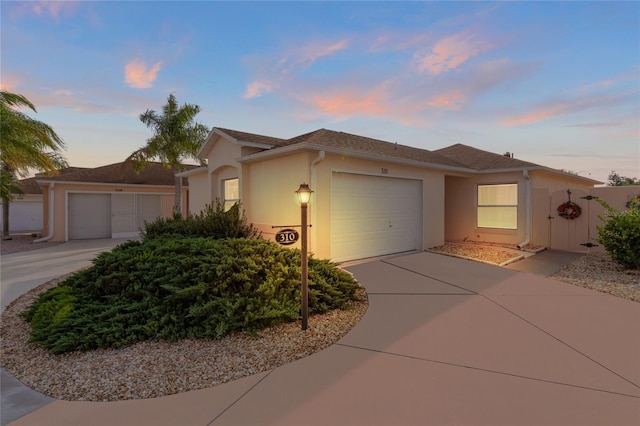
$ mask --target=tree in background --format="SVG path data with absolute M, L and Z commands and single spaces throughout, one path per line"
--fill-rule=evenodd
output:
M 640 181 L 634 177 L 626 177 L 620 175 L 613 170 L 608 177 L 608 181 L 607 186 L 631 186 L 640 185 Z
M 18 110 L 25 107 L 37 113 L 35 106 L 24 96 L 0 90 L 0 126 L 2 138 L 2 144 L 0 148 L 0 177 L 2 181 L 0 188 L 0 197 L 3 202 L 3 238 L 9 238 L 9 205 L 17 191 L 17 176 L 26 177 L 31 170 L 54 174 L 61 168 L 68 166 L 67 162 L 60 152 L 65 147 L 63 141 L 49 125 L 34 119 Z
M 126 161 L 132 161 L 134 170 L 141 171 L 147 163 L 156 159 L 169 168 L 184 170 L 183 160 L 188 159 L 198 160 L 202 164 L 204 163 L 195 156 L 209 132 L 208 127 L 194 121 L 195 116 L 199 113 L 200 109 L 198 105 L 186 104 L 179 106 L 174 95 L 170 94 L 166 103 L 162 108 L 161 114 L 153 110 L 148 110 L 139 117 L 144 124 L 153 130 L 153 136 L 147 140 L 147 144 L 130 155 Z M 182 178 L 176 175 L 175 182 L 175 198 L 174 213 L 181 213 L 181 205 Z

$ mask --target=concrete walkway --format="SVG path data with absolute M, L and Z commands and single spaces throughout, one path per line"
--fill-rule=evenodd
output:
M 2 312 L 14 300 L 21 295 L 42 284 L 58 277 L 90 265 L 92 260 L 100 253 L 128 240 L 126 239 L 97 239 L 71 241 L 58 245 L 48 247 L 46 243 L 41 243 L 42 249 L 0 256 L 0 303 Z M 26 387 L 3 369 L 0 369 L 0 391 L 1 395 L 0 416 L 0 423 L 4 425 L 55 400 L 32 390 Z
M 318 353 L 284 366 L 216 387 L 153 399 L 103 403 L 55 401 L 17 420 L 11 426 L 28 425 L 304 425 L 406 425 L 410 424 L 525 425 L 636 425 L 640 423 L 640 304 L 534 275 L 431 253 L 417 253 L 350 266 L 351 270 L 368 291 L 370 306 L 362 321 L 338 343 Z

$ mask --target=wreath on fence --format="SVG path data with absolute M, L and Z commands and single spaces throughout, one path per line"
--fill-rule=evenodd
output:
M 558 215 L 565 218 L 565 219 L 572 220 L 580 216 L 582 211 L 581 207 L 577 204 L 570 201 L 568 201 L 561 204 L 557 209 Z

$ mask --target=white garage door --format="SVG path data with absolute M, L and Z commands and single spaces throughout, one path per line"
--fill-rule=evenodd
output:
M 111 195 L 107 194 L 69 194 L 68 199 L 68 239 L 76 239 L 111 238 Z
M 118 238 L 135 237 L 140 235 L 140 231 L 144 228 L 146 222 L 152 222 L 162 215 L 162 199 L 160 195 L 135 194 L 113 194 L 111 201 L 112 211 L 111 226 L 113 238 Z
M 335 261 L 344 261 L 420 249 L 422 245 L 422 182 L 417 180 L 362 175 L 337 172 L 333 174 L 331 208 L 331 258 Z
M 39 232 L 43 230 L 43 204 L 41 200 L 27 200 L 13 199 L 9 205 L 9 229 L 10 233 L 34 232 Z M 2 203 L 0 203 L 0 223 L 2 223 L 2 213 L 3 215 Z

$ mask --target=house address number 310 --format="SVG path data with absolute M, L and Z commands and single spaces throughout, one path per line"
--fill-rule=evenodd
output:
M 276 242 L 282 245 L 290 245 L 296 243 L 299 237 L 299 233 L 293 229 L 283 229 L 276 233 L 275 238 Z

